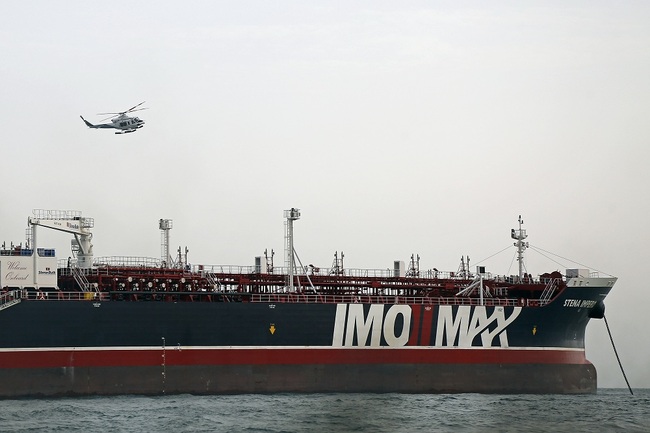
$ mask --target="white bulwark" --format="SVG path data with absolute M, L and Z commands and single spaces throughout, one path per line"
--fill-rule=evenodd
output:
M 596 272 L 592 272 L 588 269 L 566 269 L 566 282 L 568 287 L 578 287 L 582 286 L 587 287 L 613 287 L 618 278 L 610 276 L 602 277 Z
M 35 268 L 34 261 L 34 254 L 33 250 L 26 250 L 22 249 L 23 254 L 31 253 L 31 255 L 4 255 L 0 256 L 0 289 L 20 289 L 29 287 L 38 288 L 46 287 L 57 288 L 57 260 L 54 254 L 54 250 L 39 249 Z

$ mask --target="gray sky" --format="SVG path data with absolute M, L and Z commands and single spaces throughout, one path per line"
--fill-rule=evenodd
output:
M 330 267 L 335 251 L 344 251 L 347 268 L 384 268 L 419 253 L 422 269 L 457 270 L 461 255 L 470 255 L 473 265 L 512 244 L 509 234 L 521 213 L 532 245 L 620 278 L 606 302 L 608 319 L 632 387 L 650 387 L 650 342 L 645 323 L 650 296 L 643 282 L 650 238 L 647 224 L 650 126 L 647 119 L 650 96 L 650 3 L 643 1 L 457 2 L 399 1 L 293 2 L 289 1 L 87 2 L 3 1 L 0 34 L 0 105 L 3 186 L 0 190 L 0 240 L 21 242 L 32 208 L 78 210 L 95 219 L 93 244 L 96 256 L 126 255 L 160 257 L 159 217 L 174 219 L 171 246 L 189 246 L 191 264 L 249 264 L 267 248 L 276 250 L 276 266 L 283 263 L 283 209 L 299 207 L 303 216 L 296 224 L 296 248 L 303 262 Z M 587 355 L 598 369 L 600 387 L 625 387 L 602 320 L 588 326 Z M 148 123 L 138 133 L 123 135 L 86 128 L 79 117 L 100 121 L 96 113 L 125 110 L 143 100 L 149 109 L 138 114 Z M 527 268 L 533 274 L 576 266 L 568 260 L 549 261 L 529 249 Z M 513 248 L 482 263 L 495 274 L 516 273 Z M 70 236 L 40 229 L 41 246 L 55 246 L 61 258 L 70 255 Z

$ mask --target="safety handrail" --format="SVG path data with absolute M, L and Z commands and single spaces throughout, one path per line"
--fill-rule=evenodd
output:
M 46 291 L 22 291 L 22 300 L 53 301 L 110 301 L 113 295 L 121 293 L 129 299 L 144 299 L 148 296 L 156 295 L 159 301 L 178 301 L 180 296 L 185 296 L 190 301 L 206 300 L 212 302 L 243 301 L 257 303 L 286 303 L 337 304 L 341 303 L 350 304 L 356 303 L 385 304 L 434 305 L 505 306 L 521 306 L 521 300 L 508 298 L 485 298 L 482 303 L 479 298 L 459 297 L 425 297 L 403 296 L 361 295 L 347 294 L 343 295 L 308 294 L 300 293 L 256 294 L 247 294 L 220 292 L 152 292 L 144 291 L 112 292 L 82 292 Z M 531 307 L 536 304 L 526 303 Z
M 8 308 L 21 302 L 22 296 L 22 290 L 12 290 L 4 293 L 0 294 L 0 310 Z

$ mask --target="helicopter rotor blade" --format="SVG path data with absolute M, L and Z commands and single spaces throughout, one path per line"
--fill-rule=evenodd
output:
M 145 103 L 145 101 L 142 102 L 125 111 L 124 113 L 129 113 L 127 112 L 135 111 L 136 108 Z
M 114 114 L 120 114 L 118 113 L 110 113 L 112 114 L 108 117 L 102 119 L 98 122 L 103 122 L 112 118 L 116 115 Z M 105 114 L 110 114 L 108 113 L 102 113 Z
M 105 115 L 110 116 L 106 118 L 101 120 L 100 122 L 110 119 L 115 116 L 122 116 L 128 113 L 149 109 L 147 107 L 143 108 L 136 108 L 145 103 L 145 101 L 142 102 L 134 106 L 129 109 L 122 112 L 113 112 L 97 113 L 97 115 L 101 115 L 103 116 Z

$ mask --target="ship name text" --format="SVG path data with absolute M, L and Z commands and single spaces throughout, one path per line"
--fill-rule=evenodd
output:
M 565 299 L 563 306 L 565 307 L 582 308 L 592 308 L 596 305 L 597 301 L 591 300 L 569 299 Z

